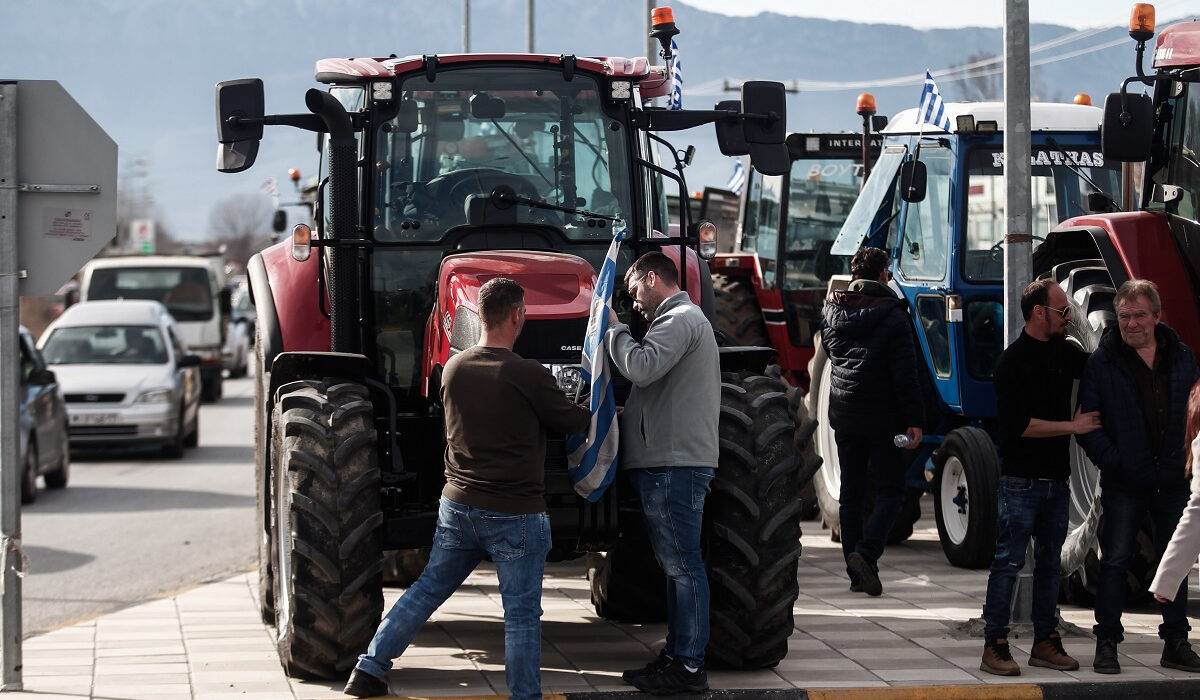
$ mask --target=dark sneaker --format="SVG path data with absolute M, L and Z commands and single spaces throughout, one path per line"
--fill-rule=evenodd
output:
M 634 684 L 634 678 L 640 676 L 646 676 L 656 674 L 663 668 L 669 664 L 673 659 L 663 648 L 660 652 L 658 656 L 653 660 L 640 669 L 635 669 L 625 670 L 622 675 L 622 679 L 627 683 Z
M 708 686 L 706 672 L 701 668 L 693 672 L 689 671 L 679 659 L 673 659 L 655 673 L 645 674 L 635 674 L 630 682 L 641 691 L 660 696 L 684 693 L 699 693 L 708 690 Z
M 999 676 L 1018 676 L 1021 672 L 1019 666 L 1013 659 L 1009 645 L 1006 639 L 998 639 L 993 643 L 985 646 L 980 666 L 980 670 Z
M 863 588 L 861 583 L 856 582 L 852 582 L 849 588 L 850 592 L 863 592 Z
M 1117 656 L 1117 644 L 1116 640 L 1106 639 L 1097 639 L 1096 648 L 1093 664 L 1093 670 L 1098 673 L 1107 674 L 1120 674 L 1121 668 Z
M 1167 668 L 1196 673 L 1200 673 L 1200 658 L 1191 647 L 1186 638 L 1173 638 L 1166 640 L 1160 661 L 1160 665 Z
M 1044 640 L 1035 644 L 1031 652 L 1029 665 L 1064 671 L 1073 671 L 1079 669 L 1079 662 L 1066 653 L 1060 636 L 1057 632 L 1053 632 Z
M 862 590 L 870 596 L 879 596 L 882 592 L 882 585 L 875 565 L 857 552 L 853 552 L 847 558 L 847 565 L 854 574 L 858 577 Z
M 385 679 L 381 679 L 366 672 L 356 668 L 352 673 L 343 691 L 347 695 L 364 698 L 385 696 L 389 694 L 389 688 Z

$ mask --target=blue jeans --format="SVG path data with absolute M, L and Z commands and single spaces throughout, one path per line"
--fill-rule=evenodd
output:
M 1128 569 L 1133 557 L 1138 537 L 1147 515 L 1151 518 L 1153 525 L 1153 542 L 1156 558 L 1161 557 L 1174 532 L 1191 493 L 1186 487 L 1166 490 L 1131 491 L 1112 487 L 1104 488 L 1101 495 L 1103 515 L 1099 540 L 1101 552 L 1099 579 L 1097 585 L 1094 634 L 1099 639 L 1123 641 L 1123 627 L 1120 620 L 1125 603 Z M 1190 628 L 1186 617 L 1188 588 L 1185 578 L 1172 602 L 1159 605 L 1163 620 L 1158 635 L 1163 639 L 1186 637 Z
M 704 504 L 715 473 L 713 468 L 662 467 L 628 470 L 629 478 L 639 498 L 647 526 L 648 537 L 657 560 L 667 577 L 668 630 L 665 647 L 666 653 L 693 668 L 702 667 L 709 636 L 710 590 L 700 547 Z
M 384 679 L 392 665 L 392 659 L 401 655 L 430 616 L 459 586 L 485 556 L 490 554 L 496 566 L 504 610 L 505 668 L 508 688 L 513 699 L 540 698 L 541 598 L 545 557 L 551 546 L 549 517 L 546 513 L 526 514 L 508 514 L 467 507 L 441 497 L 439 516 L 429 561 L 419 578 L 392 607 L 380 624 L 365 654 L 360 656 L 356 668 Z
M 900 451 L 894 444 L 892 436 L 877 436 L 835 431 L 840 469 L 841 484 L 839 513 L 843 554 L 846 558 L 856 551 L 874 565 L 882 555 L 887 536 L 903 506 L 905 495 L 905 468 Z M 875 498 L 874 506 L 864 526 L 868 479 L 869 472 L 874 476 Z
M 998 531 L 994 559 L 991 565 L 983 611 L 985 626 L 985 639 L 988 643 L 1008 635 L 1013 594 L 1018 575 L 1025 565 L 1027 548 L 1032 537 L 1034 545 L 1034 568 L 1031 617 L 1034 627 L 1034 640 L 1040 642 L 1056 630 L 1059 622 L 1056 611 L 1061 582 L 1061 551 L 1067 531 L 1069 514 L 1069 485 L 1067 481 L 1052 481 L 1002 476 L 998 496 Z

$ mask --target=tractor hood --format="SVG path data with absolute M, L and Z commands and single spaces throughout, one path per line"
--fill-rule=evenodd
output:
M 439 273 L 437 303 L 427 328 L 426 341 L 430 346 L 426 355 L 434 366 L 442 366 L 450 356 L 475 344 L 480 336 L 482 325 L 478 309 L 479 287 L 493 278 L 506 277 L 519 283 L 525 290 L 526 316 L 525 325 L 514 349 L 520 355 L 547 363 L 579 363 L 595 282 L 595 271 L 587 261 L 574 255 L 550 252 L 512 251 L 484 251 L 449 256 L 443 260 Z

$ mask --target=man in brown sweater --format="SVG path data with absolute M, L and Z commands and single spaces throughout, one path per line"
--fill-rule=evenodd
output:
M 523 359 L 511 351 L 525 319 L 524 289 L 512 280 L 497 277 L 481 286 L 477 303 L 484 328 L 478 344 L 449 359 L 443 373 L 441 395 L 444 407 L 447 441 L 444 487 L 430 559 L 423 573 L 387 613 L 345 688 L 346 694 L 363 697 L 385 694 L 392 659 L 403 653 L 423 624 L 488 554 L 495 563 L 505 614 L 505 663 L 507 684 L 512 698 L 540 698 L 540 605 L 545 556 L 551 545 L 550 525 L 544 498 L 544 468 L 547 430 L 576 434 L 588 430 L 590 411 L 570 401 L 547 370 L 535 360 Z

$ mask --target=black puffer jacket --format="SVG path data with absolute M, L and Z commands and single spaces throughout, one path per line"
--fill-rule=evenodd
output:
M 896 434 L 911 426 L 924 425 L 922 397 L 918 378 L 917 355 L 906 303 L 897 297 L 886 285 L 868 280 L 855 280 L 847 290 L 833 292 L 824 305 L 821 342 L 830 360 L 832 376 L 829 391 L 829 423 L 835 431 L 873 435 Z
M 1079 390 L 1079 400 L 1083 411 L 1101 411 L 1102 428 L 1076 437 L 1077 442 L 1101 472 L 1102 489 L 1111 487 L 1137 491 L 1167 488 L 1187 489 L 1189 483 L 1185 477 L 1186 445 L 1186 407 L 1190 390 L 1197 378 L 1197 365 L 1192 352 L 1181 342 L 1177 332 L 1160 322 L 1154 331 L 1165 352 L 1161 359 L 1168 367 L 1169 415 L 1156 460 L 1147 429 L 1143 402 L 1133 375 L 1123 354 L 1120 332 L 1115 326 L 1106 331 L 1086 364 Z

